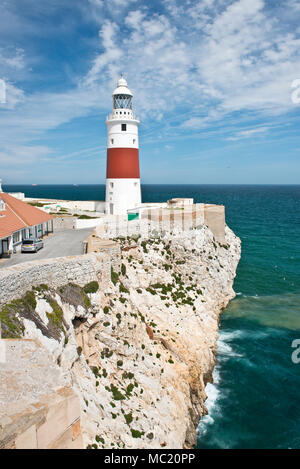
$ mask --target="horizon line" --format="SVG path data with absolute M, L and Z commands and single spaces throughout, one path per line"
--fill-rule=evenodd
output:
M 141 183 L 141 186 L 145 186 L 149 185 L 156 186 L 300 186 L 300 183 Z M 76 187 L 81 186 L 104 186 L 105 188 L 105 183 L 70 183 L 36 183 L 32 184 L 28 183 L 2 183 L 2 187 L 11 186 L 26 186 L 30 187 L 45 186 L 72 186 Z

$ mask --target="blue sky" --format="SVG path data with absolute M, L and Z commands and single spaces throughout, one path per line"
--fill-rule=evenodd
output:
M 300 0 L 294 0 L 225 0 L 158 0 L 149 2 L 137 0 L 15 0 L 0 1 L 0 78 L 6 85 L 6 102 L 0 105 L 0 175 L 4 183 L 104 183 L 106 160 L 106 131 L 105 118 L 111 109 L 111 94 L 119 75 L 123 72 L 134 95 L 135 110 L 140 118 L 140 158 L 142 183 L 300 183 Z

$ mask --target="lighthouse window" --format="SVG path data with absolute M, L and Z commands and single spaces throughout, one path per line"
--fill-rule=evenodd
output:
M 127 124 L 121 124 L 121 129 L 122 131 L 126 131 L 127 129 L 126 130 Z
M 119 94 L 114 96 L 114 109 L 132 109 L 132 97 L 129 95 L 125 95 Z
M 133 140 L 133 144 L 135 144 L 136 140 L 134 138 Z
M 111 139 L 111 144 L 115 143 L 114 142 L 114 139 Z

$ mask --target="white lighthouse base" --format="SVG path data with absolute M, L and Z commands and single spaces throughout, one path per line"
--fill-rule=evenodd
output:
M 124 178 L 116 178 L 112 179 L 106 179 L 106 214 L 115 215 L 127 215 L 127 210 L 132 209 L 141 205 L 141 195 L 140 180 L 139 178 L 135 179 L 131 178 L 130 179 Z

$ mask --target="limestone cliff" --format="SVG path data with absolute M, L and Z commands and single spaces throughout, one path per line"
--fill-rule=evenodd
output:
M 39 341 L 53 356 L 65 381 L 76 391 L 81 401 L 81 423 L 84 445 L 101 448 L 173 448 L 192 447 L 196 441 L 196 428 L 199 420 L 207 411 L 205 405 L 205 385 L 211 378 L 215 362 L 219 315 L 234 294 L 232 286 L 240 253 L 240 241 L 227 226 L 224 245 L 216 242 L 210 230 L 204 226 L 200 229 L 174 233 L 163 232 L 163 236 L 154 235 L 145 240 L 138 236 L 120 237 L 114 240 L 119 247 L 118 262 L 112 263 L 110 280 L 105 290 L 94 281 L 82 287 L 71 283 L 54 289 L 45 285 L 36 287 L 18 312 L 13 323 L 19 335 Z M 6 306 L 6 314 L 11 314 L 13 308 Z

